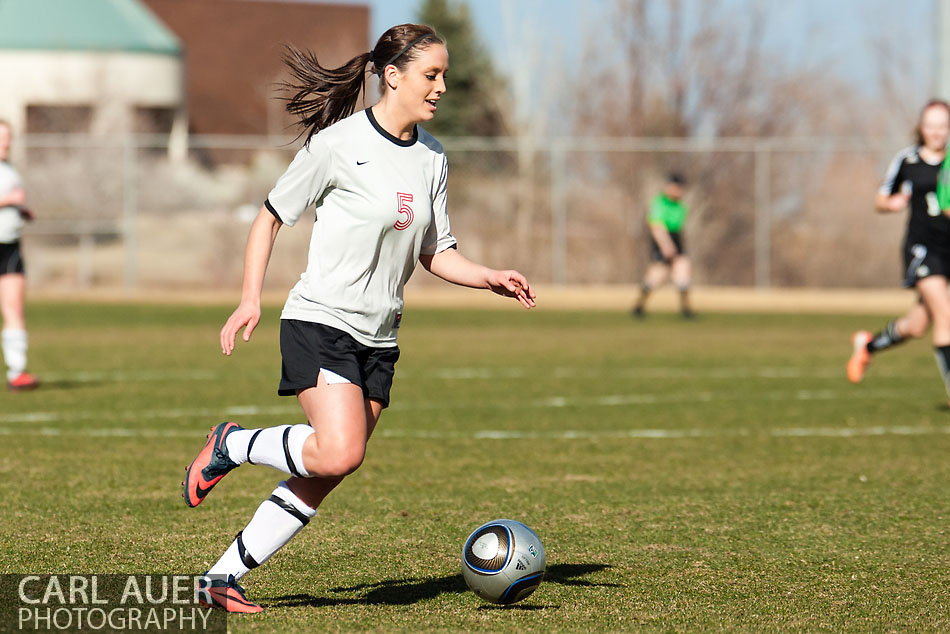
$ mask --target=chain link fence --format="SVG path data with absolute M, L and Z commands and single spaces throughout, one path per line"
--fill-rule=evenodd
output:
M 703 140 L 674 138 L 443 138 L 450 164 L 449 201 L 453 230 L 465 255 L 490 266 L 519 268 L 537 283 L 572 284 L 634 283 L 640 279 L 648 256 L 645 210 L 670 169 L 686 174 L 691 212 L 686 231 L 686 248 L 693 261 L 697 284 L 739 286 L 887 287 L 899 283 L 899 250 L 905 218 L 874 214 L 873 199 L 885 167 L 898 148 L 873 140 L 796 138 L 723 138 Z M 167 137 L 147 135 L 117 138 L 33 134 L 18 139 L 14 162 L 26 182 L 28 197 L 38 219 L 24 233 L 30 286 L 44 288 L 124 288 L 130 290 L 181 288 L 239 288 L 242 271 L 243 248 L 250 222 L 299 145 L 289 138 L 192 136 L 186 160 L 168 160 Z M 305 266 L 310 227 L 305 222 L 280 233 L 268 274 L 268 285 L 290 286 Z

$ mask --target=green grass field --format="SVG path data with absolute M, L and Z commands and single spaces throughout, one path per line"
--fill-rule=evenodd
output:
M 441 311 L 410 308 L 403 323 L 393 405 L 386 411 L 363 466 L 329 497 L 315 520 L 279 554 L 241 581 L 266 612 L 228 621 L 232 632 L 365 631 L 925 631 L 950 631 L 950 414 L 928 342 L 915 342 L 881 356 L 858 387 L 843 378 L 853 329 L 883 325 L 882 317 L 707 314 L 690 323 L 662 313 L 636 323 L 623 313 Z M 0 481 L 0 573 L 191 573 L 206 570 L 282 477 L 277 471 L 247 465 L 226 478 L 200 508 L 188 509 L 179 496 L 181 475 L 213 424 L 229 418 L 249 427 L 302 422 L 295 400 L 276 397 L 278 309 L 269 308 L 253 341 L 227 360 L 218 351 L 217 332 L 231 307 L 136 306 L 36 303 L 30 305 L 31 367 L 46 383 L 34 393 L 0 394 Z M 538 532 L 547 550 L 548 572 L 539 590 L 523 603 L 502 609 L 482 603 L 466 589 L 459 570 L 460 545 L 475 526 L 500 516 L 521 520 Z

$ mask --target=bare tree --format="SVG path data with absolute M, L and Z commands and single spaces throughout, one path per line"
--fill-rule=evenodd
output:
M 580 133 L 591 136 L 716 138 L 849 137 L 868 135 L 875 116 L 853 89 L 831 74 L 829 61 L 816 58 L 805 64 L 796 64 L 769 48 L 767 34 L 775 22 L 777 5 L 761 2 L 736 3 L 713 0 L 617 0 L 607 21 L 613 28 L 612 33 L 597 32 L 584 67 L 602 69 L 597 80 L 580 80 L 579 85 L 608 86 L 608 90 L 586 90 L 573 118 Z M 614 257 L 613 280 L 631 281 L 632 275 L 616 270 L 642 263 L 643 210 L 664 172 L 674 167 L 686 172 L 691 183 L 691 203 L 695 211 L 688 233 L 702 238 L 692 243 L 694 257 L 700 260 L 700 279 L 711 283 L 749 284 L 753 282 L 755 203 L 755 169 L 763 169 L 751 153 L 709 151 L 687 155 L 632 153 L 606 157 L 591 155 L 573 157 L 573 168 L 588 191 L 575 191 L 574 198 L 592 200 L 592 190 L 619 189 L 626 193 L 612 198 L 633 202 L 634 209 L 595 212 L 587 206 L 585 224 L 593 217 L 606 228 L 611 221 L 625 224 L 634 236 L 607 249 L 591 240 L 590 249 L 572 248 L 572 255 L 583 261 L 599 257 Z M 874 185 L 874 157 L 842 156 L 825 151 L 807 155 L 781 152 L 781 146 L 770 157 L 768 206 L 773 215 L 772 231 L 780 236 L 785 252 L 773 255 L 773 283 L 810 283 L 834 267 L 804 267 L 809 275 L 796 275 L 794 259 L 804 257 L 819 263 L 824 255 L 808 252 L 810 240 L 823 230 L 801 231 L 817 208 L 825 215 L 868 214 Z M 858 173 L 867 184 L 867 196 L 830 197 L 827 182 L 845 175 L 850 185 Z M 850 208 L 825 209 L 830 200 L 849 202 Z M 603 59 L 614 59 L 618 62 L 604 66 Z

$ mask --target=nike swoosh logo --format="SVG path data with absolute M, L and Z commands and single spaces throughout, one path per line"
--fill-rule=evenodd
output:
M 257 606 L 241 598 L 236 592 L 232 594 L 230 591 L 227 591 L 223 594 L 225 601 L 230 601 L 242 605 L 250 607 L 257 607 Z
M 365 164 L 369 162 L 370 161 L 356 161 L 356 164 L 359 166 L 365 165 Z
M 207 494 L 213 487 L 209 487 L 206 489 L 202 488 L 200 484 L 196 483 L 195 488 L 195 493 L 197 498 L 203 499 Z

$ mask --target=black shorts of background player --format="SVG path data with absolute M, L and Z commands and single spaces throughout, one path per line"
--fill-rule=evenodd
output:
M 663 248 L 651 231 L 648 238 L 650 249 L 650 262 L 665 265 L 669 264 L 670 260 L 663 252 Z M 685 242 L 685 237 L 682 231 L 668 231 L 668 235 L 676 252 L 676 257 L 686 257 Z
M 282 376 L 277 393 L 296 397 L 308 423 L 246 430 L 233 422 L 220 423 L 186 471 L 183 495 L 189 507 L 199 505 L 222 477 L 241 464 L 270 466 L 289 476 L 260 505 L 244 529 L 233 538 L 222 556 L 199 580 L 199 600 L 234 612 L 261 612 L 236 582 L 290 541 L 313 518 L 325 497 L 362 464 L 368 441 L 388 400 L 398 349 L 395 336 L 402 318 L 403 287 L 417 263 L 433 275 L 455 284 L 493 291 L 533 308 L 535 295 L 525 277 L 515 270 L 497 270 L 474 263 L 460 254 L 449 226 L 446 201 L 448 165 L 443 147 L 419 125 L 434 118 L 444 88 L 449 56 L 444 42 L 428 25 L 403 24 L 388 29 L 371 50 L 334 69 L 325 69 L 312 54 L 290 48 L 286 59 L 294 78 L 286 110 L 298 116 L 308 139 L 270 193 L 251 226 L 246 245 L 241 301 L 219 333 L 222 353 L 232 355 L 238 333 L 248 342 L 260 319 L 263 280 L 279 229 L 315 212 L 320 218 L 312 230 L 308 269 L 289 294 L 281 319 Z M 354 113 L 369 72 L 379 76 L 380 100 L 366 110 Z M 209 522 L 210 530 L 222 530 Z
M 922 337 L 931 325 L 934 352 L 947 395 L 950 398 L 950 295 L 948 291 L 948 275 L 950 271 L 950 219 L 940 210 L 936 195 L 937 176 L 946 154 L 946 148 L 950 134 L 950 105 L 940 100 L 932 100 L 922 109 L 916 130 L 916 144 L 899 152 L 891 163 L 875 201 L 877 210 L 883 213 L 899 213 L 910 208 L 903 250 L 903 286 L 917 290 L 918 300 L 903 317 L 890 321 L 877 335 L 863 329 L 852 335 L 853 351 L 847 365 L 847 377 L 854 383 L 861 381 L 873 355 L 912 338 Z
M 652 290 L 664 283 L 668 276 L 679 291 L 681 315 L 685 318 L 692 318 L 694 314 L 689 303 L 689 291 L 691 280 L 691 263 L 685 251 L 685 240 L 683 235 L 688 209 L 683 199 L 686 182 L 682 175 L 675 173 L 669 174 L 662 190 L 651 202 L 647 217 L 650 261 L 641 284 L 640 293 L 631 313 L 639 319 L 645 315 L 646 304 Z

